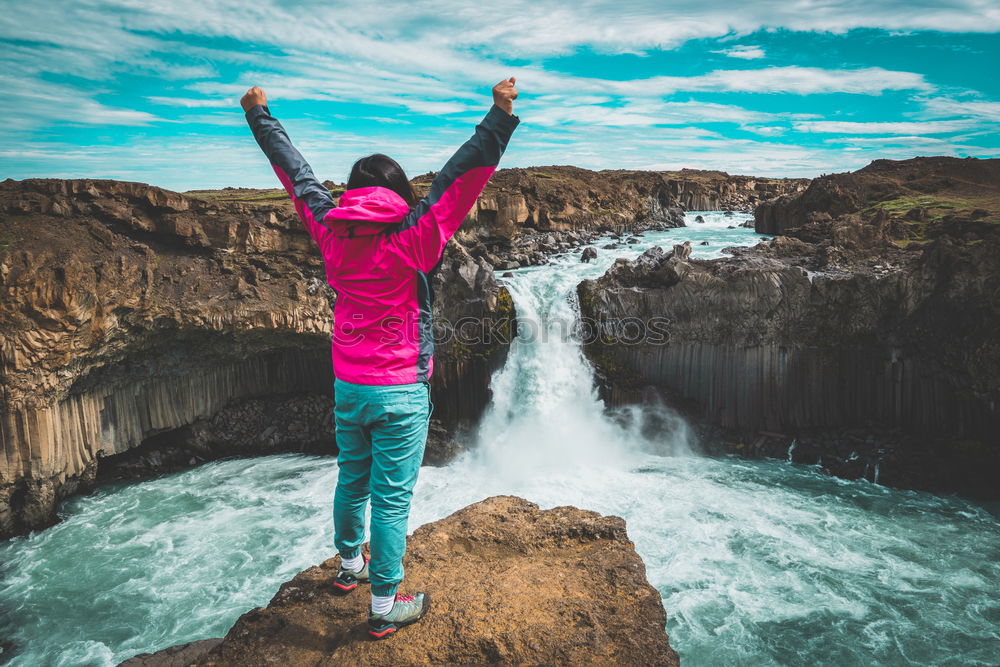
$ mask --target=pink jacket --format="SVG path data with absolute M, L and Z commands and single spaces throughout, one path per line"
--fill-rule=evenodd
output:
M 519 120 L 494 105 L 469 139 L 437 174 L 426 197 L 411 211 L 401 196 L 384 187 L 368 187 L 345 191 L 336 206 L 329 191 L 314 176 L 312 170 L 291 143 L 279 122 L 271 116 L 266 106 L 257 105 L 245 114 L 257 141 L 289 195 L 305 227 L 322 252 L 328 281 L 337 294 L 332 335 L 332 355 L 334 375 L 345 382 L 373 385 L 399 384 L 428 381 L 433 369 L 433 347 L 430 275 L 439 263 L 445 245 L 462 223 L 495 169 Z

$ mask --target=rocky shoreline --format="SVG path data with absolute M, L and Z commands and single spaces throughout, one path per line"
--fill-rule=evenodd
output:
M 283 585 L 266 606 L 247 611 L 222 639 L 208 639 L 137 656 L 120 664 L 126 667 L 165 667 L 169 665 L 239 666 L 260 664 L 319 665 L 454 665 L 491 664 L 520 665 L 679 665 L 678 655 L 670 646 L 665 630 L 666 616 L 659 592 L 646 580 L 645 567 L 629 539 L 623 519 L 565 506 L 542 511 L 537 505 L 516 497 L 500 496 L 475 503 L 443 519 L 418 528 L 409 539 L 405 560 L 407 586 L 430 594 L 433 606 L 426 617 L 386 641 L 374 642 L 368 638 L 364 621 L 369 602 L 367 594 L 334 595 L 331 585 L 338 561 L 334 557 L 302 572 Z

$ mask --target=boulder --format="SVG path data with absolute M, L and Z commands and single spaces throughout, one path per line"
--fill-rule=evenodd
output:
M 633 548 L 623 519 L 565 506 L 543 511 L 537 505 L 516 497 L 503 496 L 486 499 L 416 530 L 407 543 L 405 590 L 427 592 L 433 601 L 426 617 L 383 641 L 371 641 L 366 633 L 367 590 L 347 596 L 334 595 L 331 584 L 338 562 L 335 557 L 304 571 L 282 586 L 267 606 L 244 613 L 219 644 L 205 643 L 203 652 L 187 664 L 218 667 L 252 665 L 367 665 L 371 667 L 405 665 L 679 665 L 678 656 L 669 644 L 665 629 L 666 617 L 659 592 L 647 582 L 644 564 Z M 151 667 L 172 664 L 172 648 L 124 663 Z
M 450 462 L 466 449 L 438 419 L 431 419 L 429 424 L 428 433 L 424 454 L 423 463 L 427 465 L 440 466 Z
M 581 255 L 581 262 L 589 263 L 593 259 L 597 259 L 597 253 L 595 248 L 591 247 L 586 247 L 583 251 Z

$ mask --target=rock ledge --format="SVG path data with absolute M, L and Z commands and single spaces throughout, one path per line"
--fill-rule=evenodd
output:
M 563 664 L 581 665 L 607 664 L 679 665 L 678 655 L 670 648 L 665 629 L 666 617 L 659 594 L 646 580 L 644 564 L 633 548 L 622 519 L 565 506 L 543 511 L 535 504 L 516 497 L 498 496 L 473 504 L 441 520 L 419 528 L 410 538 L 406 560 L 406 590 L 426 590 L 434 601 L 430 612 L 421 622 L 382 642 L 369 641 L 364 627 L 368 590 L 341 598 L 333 594 L 330 583 L 335 573 L 335 558 L 301 572 L 280 588 L 267 607 L 254 609 L 242 616 L 221 642 L 185 645 L 183 664 L 214 665 L 284 664 L 288 665 Z M 157 653 L 138 656 L 123 665 L 161 666 L 178 664 L 178 646 Z

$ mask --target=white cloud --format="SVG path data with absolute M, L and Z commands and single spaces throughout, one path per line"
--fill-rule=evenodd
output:
M 901 122 L 862 122 L 840 121 L 806 121 L 793 123 L 795 129 L 801 132 L 847 134 L 851 133 L 864 134 L 897 134 L 904 135 L 941 134 L 957 132 L 969 129 L 972 124 L 966 120 L 957 120 L 953 121 Z
M 939 138 L 926 136 L 858 136 L 830 138 L 823 142 L 840 150 L 862 151 L 867 155 L 872 155 L 879 158 L 898 159 L 921 155 L 944 155 L 963 156 L 968 155 L 986 158 L 1000 157 L 1000 147 L 986 147 L 967 142 L 954 137 Z
M 994 122 L 1000 122 L 1000 102 L 986 101 L 975 99 L 958 100 L 950 98 L 936 97 L 919 100 L 923 103 L 924 109 L 922 116 L 932 118 L 961 116 L 978 118 Z
M 851 144 L 861 146 L 868 146 L 883 147 L 892 145 L 899 146 L 909 146 L 932 147 L 936 150 L 955 147 L 956 143 L 945 139 L 923 136 L 904 135 L 900 136 L 857 136 L 830 138 L 823 140 L 828 144 Z
M 782 126 L 762 126 L 748 125 L 741 128 L 745 130 L 762 136 L 779 136 L 783 134 L 787 131 L 787 128 Z
M 232 107 L 237 103 L 239 98 L 234 95 L 223 99 L 179 97 L 151 96 L 144 98 L 154 104 L 169 106 L 178 106 L 188 108 L 215 108 Z
M 157 116 L 144 111 L 106 105 L 96 101 L 72 86 L 44 81 L 35 81 L 16 78 L 10 74 L 0 74 L 0 87 L 4 92 L 6 107 L 17 111 L 5 120 L 5 129 L 28 129 L 40 126 L 47 121 L 59 121 L 65 123 L 81 125 L 118 125 L 135 126 L 148 125 L 160 120 Z
M 341 120 L 369 120 L 384 124 L 397 125 L 409 125 L 413 122 L 404 119 L 378 116 L 362 116 L 342 114 L 333 114 L 331 117 Z
M 887 70 L 877 67 L 842 70 L 832 70 L 813 67 L 786 66 L 749 70 L 723 70 L 712 72 L 701 77 L 690 77 L 693 81 L 679 83 L 685 90 L 719 90 L 731 92 L 782 93 L 806 94 L 835 93 L 878 94 L 887 90 L 926 90 L 931 88 L 922 75 L 910 72 Z
M 246 123 L 245 119 L 242 114 L 233 112 L 232 113 L 196 114 L 185 114 L 173 119 L 167 120 L 162 122 L 174 123 L 186 125 L 198 124 L 225 127 L 244 127 Z
M 846 93 L 875 95 L 892 90 L 910 90 L 927 91 L 933 88 L 921 74 L 873 67 L 841 70 L 796 66 L 777 66 L 750 70 L 718 70 L 695 76 L 658 76 L 644 79 L 614 80 L 556 75 L 545 73 L 538 82 L 531 83 L 532 71 L 518 76 L 535 86 L 558 92 L 609 94 L 644 97 L 669 95 L 678 92 L 734 92 L 807 94 L 828 93 Z
M 632 98 L 649 98 L 665 96 L 680 92 L 718 92 L 782 93 L 804 95 L 824 93 L 843 93 L 877 95 L 887 91 L 902 90 L 928 91 L 934 88 L 920 73 L 890 70 L 877 67 L 838 70 L 798 66 L 775 66 L 759 69 L 717 70 L 696 76 L 658 76 L 640 79 L 616 80 L 572 76 L 524 69 L 515 70 L 519 81 L 543 95 L 532 99 L 546 100 L 545 95 L 573 95 L 618 96 Z
M 723 54 L 729 57 L 747 60 L 751 60 L 764 58 L 766 54 L 762 48 L 757 46 L 743 45 L 738 45 L 728 49 L 720 50 L 714 52 Z
M 618 127 L 669 125 L 688 125 L 719 122 L 741 124 L 770 121 L 780 119 L 781 115 L 750 110 L 737 106 L 695 101 L 677 102 L 664 102 L 657 98 L 627 98 L 627 102 L 615 104 L 608 98 L 596 98 L 597 102 L 592 104 L 582 103 L 573 96 L 550 95 L 533 107 L 529 119 L 533 125 L 546 126 L 569 125 L 569 124 Z M 703 129 L 702 134 L 716 134 Z
M 459 113 L 470 110 L 470 105 L 452 101 L 431 101 L 416 99 L 400 100 L 406 107 L 412 111 L 428 115 L 438 115 Z

